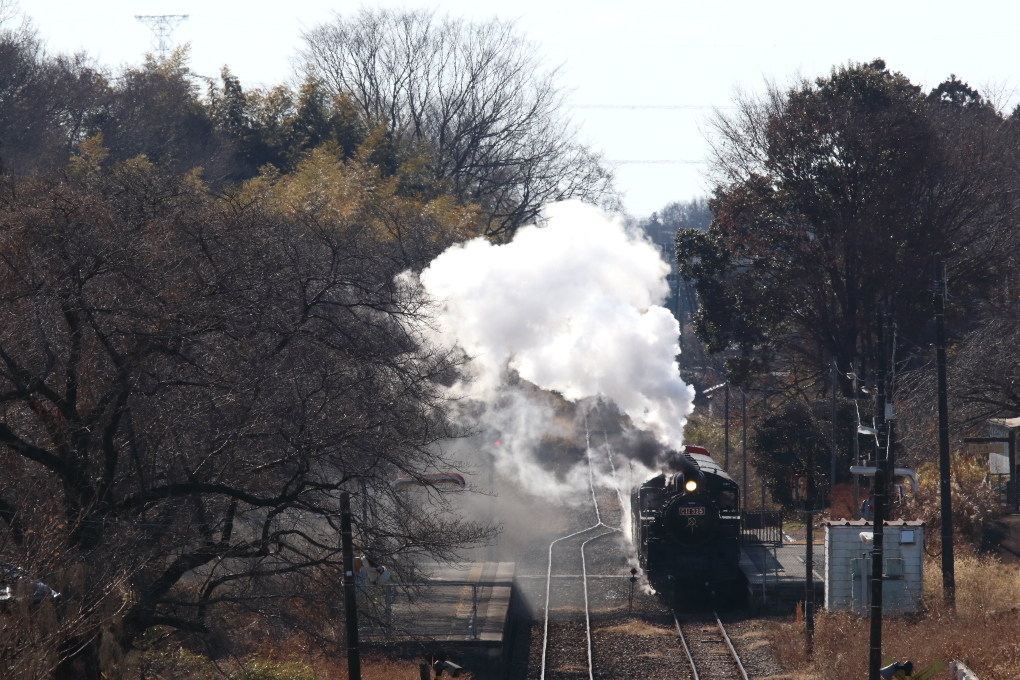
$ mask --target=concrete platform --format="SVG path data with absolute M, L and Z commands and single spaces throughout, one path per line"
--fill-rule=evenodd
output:
M 364 647 L 396 649 L 410 655 L 443 652 L 452 660 L 472 670 L 476 677 L 498 677 L 512 645 L 515 598 L 514 576 L 515 562 L 476 562 L 431 568 L 432 577 L 426 582 L 411 584 L 388 584 L 384 586 L 366 586 L 362 591 L 366 596 L 364 605 L 359 601 L 364 617 L 360 632 Z
M 797 602 L 805 600 L 806 564 L 806 545 L 802 542 L 776 546 L 751 542 L 746 542 L 741 549 L 740 567 L 748 582 L 748 600 L 753 612 L 763 608 L 773 611 L 787 611 L 794 608 Z M 824 600 L 824 583 L 822 573 L 822 543 L 814 543 L 813 548 L 814 563 L 812 571 L 816 606 L 821 607 Z

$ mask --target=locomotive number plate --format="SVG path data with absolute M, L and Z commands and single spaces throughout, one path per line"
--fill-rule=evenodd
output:
M 677 512 L 681 515 L 689 516 L 698 515 L 705 515 L 705 507 L 680 507 Z

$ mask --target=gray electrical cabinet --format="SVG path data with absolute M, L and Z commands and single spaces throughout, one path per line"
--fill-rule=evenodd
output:
M 824 523 L 825 538 L 823 552 L 826 609 L 833 611 L 852 611 L 861 615 L 868 615 L 871 602 L 872 552 L 873 523 L 865 521 L 834 520 Z M 892 614 L 918 611 L 923 591 L 923 561 L 924 523 L 909 521 L 884 522 L 883 595 L 883 611 Z

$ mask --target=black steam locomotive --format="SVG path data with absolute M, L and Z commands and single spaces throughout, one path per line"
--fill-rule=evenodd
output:
M 741 519 L 738 504 L 738 486 L 710 456 L 706 448 L 686 446 L 671 462 L 671 471 L 646 481 L 633 493 L 632 508 L 635 541 L 638 545 L 640 563 L 653 587 L 661 592 L 670 592 L 679 587 L 689 590 L 719 590 L 721 586 L 735 584 L 743 577 L 739 568 Z

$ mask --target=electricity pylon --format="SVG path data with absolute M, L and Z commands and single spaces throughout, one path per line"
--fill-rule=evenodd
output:
M 165 60 L 172 47 L 171 34 L 178 24 L 187 19 L 190 15 L 135 15 L 136 19 L 149 26 L 154 35 L 154 51 L 160 60 Z

